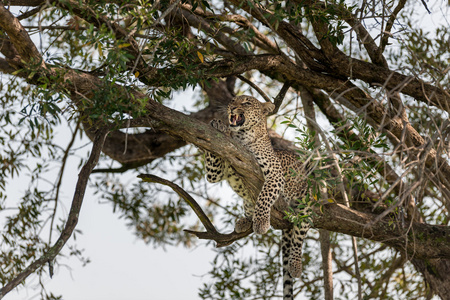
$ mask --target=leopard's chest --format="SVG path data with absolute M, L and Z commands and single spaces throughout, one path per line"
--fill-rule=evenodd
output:
M 255 129 L 250 129 L 252 130 L 233 132 L 232 137 L 250 151 L 255 157 L 265 176 L 269 168 L 270 169 L 280 169 L 281 167 L 278 158 L 275 153 L 272 146 L 269 138 L 266 131 Z

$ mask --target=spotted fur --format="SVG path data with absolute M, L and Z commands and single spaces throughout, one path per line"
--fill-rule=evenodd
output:
M 303 166 L 296 155 L 284 150 L 275 150 L 272 146 L 267 130 L 266 117 L 274 108 L 273 103 L 262 103 L 250 96 L 238 96 L 231 101 L 227 109 L 229 126 L 224 125 L 220 120 L 212 120 L 211 125 L 218 130 L 227 134 L 245 146 L 255 157 L 264 175 L 265 182 L 255 203 L 242 180 L 231 166 L 226 161 L 212 153 L 206 151 L 205 158 L 207 180 L 212 183 L 227 180 L 231 187 L 244 201 L 244 217 L 238 219 L 235 228 L 236 232 L 243 232 L 253 226 L 253 230 L 260 235 L 267 232 L 270 226 L 270 211 L 275 202 L 280 198 L 287 205 L 295 208 L 298 204 L 297 200 L 305 197 L 308 190 L 307 185 L 301 175 Z M 302 270 L 302 244 L 309 228 L 309 223 L 303 221 L 299 226 L 295 226 L 291 229 L 283 231 L 282 241 L 284 294 L 284 299 L 293 299 L 292 277 L 300 277 Z M 300 215 L 305 213 L 299 210 Z

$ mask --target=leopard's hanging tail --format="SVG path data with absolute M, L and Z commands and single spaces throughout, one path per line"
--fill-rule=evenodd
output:
M 283 276 L 283 300 L 294 300 L 293 289 L 293 278 L 300 278 L 302 271 L 302 249 L 303 243 L 310 225 L 308 222 L 303 222 L 298 225 L 300 226 L 295 226 L 291 229 L 283 230 L 281 247 L 282 247 Z
M 281 247 L 282 257 L 282 261 L 283 283 L 283 300 L 294 300 L 293 291 L 293 278 L 290 274 L 289 269 L 289 257 L 291 246 L 291 241 L 292 229 L 283 230 L 282 237 Z

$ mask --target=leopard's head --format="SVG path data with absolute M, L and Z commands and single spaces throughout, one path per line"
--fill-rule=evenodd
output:
M 227 108 L 230 127 L 230 130 L 235 131 L 243 130 L 251 128 L 255 126 L 255 125 L 266 124 L 266 116 L 271 112 L 272 112 L 275 106 L 269 102 L 262 103 L 255 98 L 250 96 L 236 96 L 229 104 Z

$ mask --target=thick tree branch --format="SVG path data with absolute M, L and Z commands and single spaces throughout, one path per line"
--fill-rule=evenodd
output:
M 186 141 L 177 137 L 169 135 L 159 130 L 150 129 L 142 133 L 126 134 L 120 131 L 114 131 L 109 134 L 104 146 L 103 152 L 107 155 L 125 166 L 134 167 L 146 164 L 175 150 L 186 145 Z M 213 119 L 215 114 L 215 110 L 209 107 L 189 115 L 192 117 L 206 123 Z M 91 140 L 94 136 L 95 128 L 85 123 L 85 132 Z M 125 150 L 125 143 L 127 146 Z
M 406 253 L 409 258 L 435 258 L 450 259 L 450 230 L 449 226 L 431 225 L 415 222 L 409 227 L 403 227 L 396 223 L 391 223 L 391 219 L 384 219 L 379 222 L 373 223 L 377 216 L 373 214 L 359 212 L 339 204 L 328 204 L 323 206 L 323 214 L 314 219 L 314 227 L 365 238 L 375 241 L 381 242 L 398 250 L 402 253 Z
M 7 33 L 9 38 L 11 42 L 14 46 L 21 58 L 15 58 L 15 63 L 22 64 L 21 59 L 28 63 L 32 63 L 38 67 L 45 67 L 45 65 L 40 54 L 38 50 L 30 38 L 26 30 L 22 26 L 17 18 L 12 15 L 10 11 L 5 8 L 1 3 L 0 6 L 0 27 Z
M 414 223 L 409 227 L 403 227 L 399 224 L 388 219 L 384 219 L 378 222 L 374 222 L 378 215 L 359 212 L 340 204 L 335 204 L 327 204 L 317 211 L 318 216 L 313 218 L 314 227 L 342 233 L 358 237 L 366 238 L 374 241 L 381 242 L 405 254 L 410 258 L 450 258 L 450 228 L 446 226 L 432 225 L 418 223 Z M 234 232 L 229 234 L 220 234 L 210 222 L 200 207 L 192 197 L 180 187 L 171 182 L 152 175 L 139 175 L 144 181 L 155 182 L 167 185 L 170 187 L 189 203 L 207 229 L 207 232 L 197 232 L 186 230 L 202 239 L 216 240 L 218 247 L 228 245 L 235 241 L 248 235 L 252 232 L 251 228 L 248 232 L 238 234 Z M 277 229 L 285 229 L 291 226 L 285 219 L 277 225 Z

